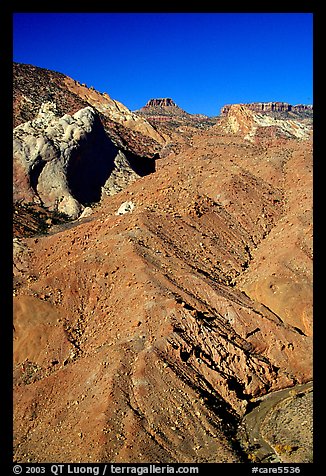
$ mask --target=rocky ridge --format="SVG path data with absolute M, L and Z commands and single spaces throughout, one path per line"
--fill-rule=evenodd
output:
M 294 105 L 284 102 L 257 102 L 253 103 L 240 104 L 255 112 L 261 113 L 280 112 L 291 112 L 289 111 L 301 113 L 306 111 L 311 112 L 313 111 L 313 105 L 306 105 L 302 104 Z M 222 107 L 221 112 L 222 115 L 227 115 L 232 105 L 229 104 Z
M 104 128 L 109 136 L 121 150 L 127 150 L 137 155 L 144 156 L 151 156 L 165 143 L 165 139 L 143 118 L 133 113 L 121 103 L 113 99 L 106 93 L 101 93 L 63 74 L 26 64 L 13 63 L 13 109 L 14 127 L 22 123 L 33 120 L 37 115 L 43 103 L 48 102 L 54 102 L 59 116 L 66 114 L 72 115 L 81 109 L 91 106 L 99 116 Z
M 134 175 L 136 149 L 145 149 L 149 160 L 148 137 L 141 133 L 144 142 L 134 145 L 130 128 L 118 137 L 119 128 L 110 129 L 96 108 L 88 104 L 65 113 L 51 100 L 40 106 L 42 112 L 19 126 L 15 148 L 21 164 L 42 162 L 43 168 L 33 181 L 29 192 L 43 200 L 50 195 L 50 172 L 41 177 L 46 167 L 62 172 L 60 193 L 79 201 L 77 192 L 86 188 L 73 186 L 80 169 L 73 168 L 74 160 L 94 164 L 93 147 L 112 148 L 111 172 L 103 185 L 109 193 L 102 193 L 98 205 L 78 220 L 52 225 L 45 234 L 16 238 L 14 244 L 14 442 L 15 460 L 23 462 L 192 462 L 242 462 L 250 460 L 251 448 L 240 447 L 237 432 L 242 420 L 258 399 L 279 390 L 308 382 L 312 379 L 312 215 L 312 140 L 308 128 L 300 137 L 288 132 L 284 124 L 257 125 L 255 115 L 241 106 L 232 108 L 228 116 L 202 129 L 180 119 L 177 127 L 168 129 L 165 124 L 157 124 L 155 132 L 165 140 L 157 148 L 161 158 L 156 160 L 155 173 Z M 294 444 L 291 435 L 291 454 L 284 455 L 284 461 L 299 461 L 310 443 L 306 436 Z M 272 433 L 269 421 L 261 430 L 275 448 L 287 445 L 289 435 Z M 274 428 L 279 426 L 276 413 L 272 416 Z M 61 89 L 61 105 L 66 101 Z M 96 91 L 87 94 L 99 97 Z

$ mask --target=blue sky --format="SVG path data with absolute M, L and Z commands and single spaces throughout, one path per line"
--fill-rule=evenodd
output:
M 13 61 L 35 65 L 63 73 L 102 92 L 106 92 L 132 110 L 142 107 L 152 97 L 170 97 L 181 107 L 191 113 L 201 113 L 211 116 L 218 115 L 222 106 L 229 103 L 264 101 L 284 101 L 294 104 L 311 104 L 313 100 L 312 68 L 313 62 L 313 15 L 307 13 L 71 13 L 15 13 L 13 19 Z

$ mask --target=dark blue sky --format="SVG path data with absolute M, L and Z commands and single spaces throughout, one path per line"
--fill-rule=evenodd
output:
M 203 113 L 211 116 L 218 115 L 222 106 L 229 103 L 264 101 L 285 101 L 293 104 L 302 103 L 312 103 L 313 15 L 307 13 L 78 13 L 15 13 L 14 18 L 14 61 L 36 65 L 63 73 L 102 92 L 106 92 L 132 110 L 142 107 L 152 97 L 170 97 L 181 107 L 191 113 Z

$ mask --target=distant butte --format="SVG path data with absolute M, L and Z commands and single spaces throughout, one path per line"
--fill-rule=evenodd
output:
M 154 126 L 160 124 L 161 129 L 160 132 L 170 136 L 171 131 L 169 128 L 173 128 L 186 125 L 203 128 L 213 126 L 216 122 L 216 120 L 205 115 L 201 114 L 191 114 L 181 108 L 170 98 L 166 97 L 167 98 L 153 98 L 148 101 L 145 106 L 133 112 L 138 115 L 144 117 L 148 122 Z
M 191 116 L 191 115 L 178 106 L 171 98 L 152 98 L 147 102 L 145 106 L 135 112 L 142 115 L 146 116 L 154 116 L 158 119 L 158 116 Z
M 146 108 L 151 107 L 178 107 L 174 101 L 170 98 L 157 98 L 155 99 L 150 99 L 146 104 L 144 107 Z

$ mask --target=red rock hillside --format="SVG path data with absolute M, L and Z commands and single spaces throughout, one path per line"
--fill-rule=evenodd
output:
M 133 178 L 111 194 L 103 193 L 96 202 L 84 207 L 88 212 L 67 222 L 48 222 L 45 230 L 21 228 L 14 242 L 14 460 L 18 462 L 153 462 L 168 463 L 229 462 L 311 462 L 311 407 L 304 406 L 306 426 L 302 425 L 302 406 L 307 400 L 296 397 L 296 389 L 312 380 L 312 138 L 307 123 L 301 136 L 287 132 L 296 126 L 257 124 L 251 110 L 230 109 L 230 114 L 201 129 L 188 121 L 183 128 L 153 127 L 136 114 L 119 139 L 122 123 L 115 121 L 112 135 L 100 112 L 100 94 L 55 73 L 37 71 L 42 81 L 30 84 L 33 67 L 16 66 L 15 123 L 31 128 L 46 98 L 40 97 L 44 79 L 53 76 L 46 93 L 59 111 L 51 126 L 57 131 L 57 151 L 63 151 L 59 122 L 66 113 L 70 118 L 72 135 L 82 118 L 77 112 L 90 106 L 101 121 L 98 131 L 128 160 L 128 137 L 143 137 L 132 153 L 156 143 L 155 170 Z M 277 403 L 280 410 L 291 400 L 286 414 L 297 426 L 282 436 L 275 406 L 271 402 L 268 415 L 276 419 L 272 426 L 261 422 L 255 448 L 238 435 L 245 416 L 282 389 L 293 389 L 293 393 Z M 43 197 L 50 192 L 51 172 L 30 189 L 41 199 L 39 207 L 49 213 Z M 119 166 L 109 184 L 121 184 L 133 163 L 124 161 L 117 151 Z M 61 189 L 80 204 L 71 182 L 62 180 Z M 266 457 L 259 453 L 267 429 L 270 452 Z M 17 210 L 16 227 L 25 217 L 21 203 Z M 22 191 L 26 185 L 23 180 L 16 187 Z M 32 151 L 37 141 L 28 140 Z

